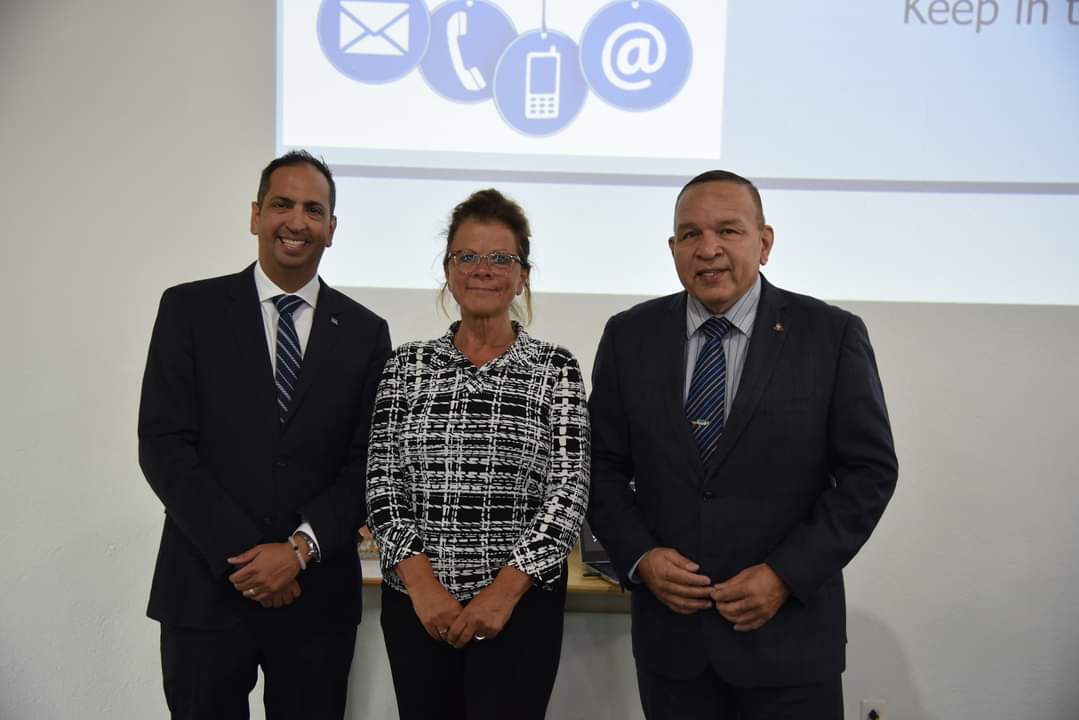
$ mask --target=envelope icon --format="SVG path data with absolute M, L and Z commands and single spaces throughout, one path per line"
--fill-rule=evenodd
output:
M 341 0 L 340 5 L 340 50 L 347 54 L 365 55 L 398 56 L 407 55 L 409 48 L 409 2 L 376 2 L 369 0 Z

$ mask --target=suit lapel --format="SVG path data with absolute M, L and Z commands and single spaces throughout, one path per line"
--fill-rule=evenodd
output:
M 247 382 L 256 401 L 253 408 L 253 416 L 267 419 L 271 430 L 276 431 L 278 423 L 276 392 L 264 322 L 253 275 L 254 263 L 244 271 L 234 276 L 234 281 L 229 288 L 226 300 L 227 312 L 232 331 L 231 335 L 234 340 L 236 356 L 240 359 L 236 366 L 243 369 L 241 382 Z
M 762 277 L 762 288 L 757 313 L 742 375 L 730 414 L 708 466 L 709 476 L 713 475 L 723 463 L 747 426 L 771 378 L 787 334 L 784 316 L 786 301 L 781 292 L 771 285 Z
M 344 322 L 341 311 L 342 307 L 337 303 L 334 294 L 329 292 L 325 284 L 321 280 L 318 299 L 296 389 L 282 428 L 286 430 L 290 422 L 297 413 L 314 381 L 321 373 L 328 359 L 333 356 L 333 352 L 340 335 L 340 324 Z

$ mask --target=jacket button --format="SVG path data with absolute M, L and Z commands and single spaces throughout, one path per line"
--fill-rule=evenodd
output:
M 288 466 L 287 460 L 279 459 L 275 459 L 274 466 L 278 468 L 284 468 Z
M 262 520 L 263 524 L 267 526 L 271 525 L 273 521 L 273 517 L 266 516 L 262 518 Z
M 703 493 L 704 500 L 709 501 L 714 499 L 715 495 L 713 491 L 707 490 Z

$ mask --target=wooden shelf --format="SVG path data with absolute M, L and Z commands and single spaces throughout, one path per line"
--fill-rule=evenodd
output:
M 573 593 L 582 593 L 606 595 L 624 595 L 625 593 L 621 586 L 613 583 L 600 576 L 594 574 L 581 562 L 579 548 L 575 548 L 570 555 L 568 565 L 568 592 Z

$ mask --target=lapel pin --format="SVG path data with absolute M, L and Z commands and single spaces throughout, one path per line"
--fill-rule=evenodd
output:
M 330 320 L 333 325 L 338 326 L 339 324 L 339 320 L 338 322 L 337 316 L 331 316 Z
M 782 323 L 777 323 L 773 324 L 772 330 L 776 332 L 782 332 L 784 331 L 784 327 Z

